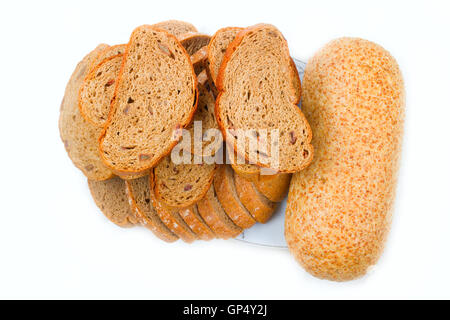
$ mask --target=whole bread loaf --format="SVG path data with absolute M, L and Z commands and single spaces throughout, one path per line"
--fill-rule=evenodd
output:
M 397 62 L 387 51 L 377 44 L 358 38 L 340 38 L 326 45 L 311 58 L 306 66 L 303 83 L 302 109 L 308 119 L 314 133 L 313 144 L 316 151 L 316 156 L 311 166 L 293 176 L 290 186 L 286 212 L 285 235 L 290 250 L 297 260 L 308 272 L 317 277 L 337 281 L 351 280 L 364 275 L 370 267 L 376 263 L 382 252 L 391 222 L 402 137 L 404 116 L 404 84 Z
M 195 74 L 188 55 L 177 39 L 165 31 L 147 25 L 135 29 L 132 34 L 125 53 L 121 70 L 119 74 L 106 126 L 100 138 L 100 154 L 104 163 L 116 173 L 129 175 L 146 173 L 160 161 L 177 143 L 181 137 L 181 129 L 189 125 L 197 106 L 197 87 Z
M 217 79 L 217 86 L 220 92 L 216 104 L 216 117 L 227 143 L 233 146 L 237 154 L 255 162 L 258 166 L 269 167 L 280 172 L 297 172 L 308 166 L 313 157 L 313 148 L 311 144 L 312 132 L 306 119 L 295 103 L 297 99 L 296 92 L 291 80 L 291 59 L 286 41 L 283 36 L 274 26 L 261 24 L 240 31 L 227 49 Z M 257 144 L 256 148 L 251 149 L 252 143 L 248 143 L 246 139 L 240 139 L 241 130 L 253 132 L 253 137 L 247 138 L 255 140 Z M 262 148 L 260 144 L 265 136 L 267 148 Z M 278 136 L 279 140 L 276 145 L 268 143 L 277 139 Z
M 87 55 L 83 59 L 76 67 L 67 85 L 60 109 L 59 128 L 61 140 L 62 140 L 69 157 L 77 168 L 81 170 L 88 179 L 95 180 L 103 180 L 110 179 L 113 175 L 112 171 L 104 165 L 100 158 L 98 144 L 98 138 L 101 132 L 101 128 L 94 126 L 83 118 L 78 107 L 78 92 L 91 65 L 95 65 L 95 61 L 101 52 L 109 46 L 102 44 Z

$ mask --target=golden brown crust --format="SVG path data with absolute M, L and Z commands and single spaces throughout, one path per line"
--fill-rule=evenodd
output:
M 254 183 L 254 184 L 258 191 L 262 193 L 265 197 L 274 202 L 281 202 L 286 196 L 288 192 L 292 174 L 280 173 L 281 174 L 269 175 L 260 175 Z
M 259 193 L 255 187 L 252 183 L 243 178 L 238 175 L 235 175 L 235 184 L 237 192 L 239 199 L 242 203 L 253 216 L 257 222 L 262 223 L 266 223 L 270 219 L 274 212 L 276 207 L 276 203 L 272 202 Z
M 244 229 L 249 228 L 254 225 L 256 221 L 249 211 L 245 208 L 243 204 L 239 201 L 238 195 L 235 189 L 232 173 L 232 169 L 228 166 L 221 166 L 218 171 L 214 180 L 214 186 L 216 193 L 217 197 L 223 208 L 227 214 L 236 225 Z M 230 170 L 227 174 L 226 170 Z
M 235 141 L 229 140 L 223 121 L 220 116 L 220 112 L 219 108 L 220 102 L 224 89 L 223 81 L 227 65 L 233 54 L 246 36 L 247 35 L 265 25 L 266 24 L 258 24 L 239 31 L 234 40 L 228 45 L 226 52 L 219 70 L 219 73 L 217 77 L 216 85 L 219 92 L 216 102 L 215 109 L 216 117 L 219 127 L 222 132 L 225 142 L 233 147 L 236 153 L 237 151 L 237 146 L 235 145 Z M 314 149 L 311 143 L 312 135 L 312 131 L 309 125 L 306 125 L 305 128 L 308 139 L 305 143 L 309 146 L 309 151 L 310 153 L 309 160 L 302 163 L 299 167 L 294 170 L 280 168 L 277 171 L 284 173 L 292 173 L 300 171 L 309 166 L 314 156 Z M 294 109 L 304 121 L 304 123 L 309 124 L 301 110 L 296 105 Z M 263 163 L 257 163 L 258 166 L 263 167 L 270 168 L 269 164 Z M 247 154 L 238 154 L 243 157 L 248 161 L 250 160 Z
M 329 43 L 315 54 L 309 61 L 306 67 L 303 83 L 302 108 L 314 132 L 313 143 L 316 149 L 316 156 L 310 167 L 294 175 L 291 181 L 286 210 L 285 234 L 289 249 L 296 259 L 308 272 L 317 277 L 337 281 L 347 281 L 363 276 L 371 266 L 375 264 L 381 255 L 389 230 L 391 221 L 403 131 L 404 111 L 404 84 L 397 62 L 384 48 L 364 39 L 340 38 Z
M 174 140 L 168 147 L 167 152 L 162 152 L 160 156 L 146 166 L 147 168 L 136 170 L 123 170 L 115 168 L 105 158 L 103 154 L 102 144 L 106 134 L 107 128 L 112 120 L 112 116 L 116 110 L 116 100 L 119 85 L 122 81 L 124 69 L 129 50 L 130 42 L 129 42 L 126 47 L 123 60 L 121 65 L 121 69 L 118 76 L 115 87 L 113 98 L 111 102 L 111 108 L 108 119 L 100 136 L 99 141 L 100 156 L 104 164 L 112 170 L 117 176 L 124 176 L 128 178 L 145 176 L 146 174 L 150 174 L 150 169 L 154 167 L 160 160 L 167 156 L 180 140 L 181 136 Z M 182 128 L 186 128 L 191 122 L 197 108 L 198 100 L 198 95 L 197 80 L 193 66 L 190 64 L 193 77 L 193 84 L 195 92 L 195 104 L 187 118 L 186 123 L 182 124 Z M 155 29 L 157 31 L 164 32 L 175 41 L 179 44 L 179 48 L 183 53 L 188 61 L 190 61 L 190 57 L 184 48 L 175 36 L 167 32 L 166 30 L 157 28 L 149 25 L 142 26 L 143 27 L 147 27 Z M 130 39 L 133 39 L 134 35 L 140 27 L 139 27 L 131 33 Z
M 197 236 L 202 240 L 208 241 L 214 239 L 215 235 L 199 214 L 197 210 L 197 204 L 192 206 L 184 209 L 180 209 L 179 214 Z

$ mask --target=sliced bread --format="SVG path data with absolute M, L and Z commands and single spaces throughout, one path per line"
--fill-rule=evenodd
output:
M 199 98 L 197 111 L 194 115 L 193 122 L 186 128 L 189 130 L 189 134 L 191 146 L 190 152 L 198 156 L 204 156 L 213 157 L 223 144 L 223 139 L 218 126 L 215 116 L 215 99 L 211 92 L 209 91 L 203 86 L 199 84 Z M 201 123 L 201 131 L 198 129 L 194 131 L 194 126 L 199 126 Z
M 216 103 L 216 117 L 227 143 L 233 146 L 239 155 L 252 160 L 259 166 L 268 167 L 280 172 L 297 172 L 309 165 L 313 156 L 313 148 L 311 144 L 312 133 L 309 124 L 300 109 L 295 105 L 296 97 L 295 89 L 292 84 L 290 71 L 291 65 L 288 46 L 282 34 L 273 25 L 261 24 L 240 31 L 227 49 L 217 77 L 217 85 L 220 93 Z M 250 151 L 245 139 L 239 139 L 239 130 L 253 130 L 256 139 L 266 132 L 268 141 L 272 141 L 279 135 L 279 141 L 277 145 L 269 145 L 261 151 L 260 146 Z M 268 164 L 265 160 L 273 157 L 278 159 L 274 162 Z
M 134 210 L 136 215 L 143 226 L 149 229 L 160 239 L 167 242 L 174 242 L 179 238 L 162 222 L 153 206 L 151 202 L 149 177 L 145 176 L 138 179 L 125 181 L 126 190 L 132 210 Z
M 154 24 L 153 26 L 164 30 L 177 37 L 187 33 L 190 32 L 196 32 L 198 31 L 195 26 L 187 22 L 176 20 L 167 20 L 169 21 L 165 21 Z
M 226 145 L 227 159 L 227 163 L 230 163 L 234 171 L 241 176 L 249 181 L 257 181 L 260 174 L 260 167 L 253 164 L 249 164 L 246 159 L 237 155 L 234 151 L 232 146 Z
M 153 187 L 157 199 L 166 205 L 173 208 L 185 208 L 194 204 L 203 198 L 212 183 L 216 169 L 216 164 L 194 164 L 194 155 L 191 155 L 191 163 L 187 164 L 181 163 L 176 165 L 171 159 L 170 155 L 162 159 L 158 165 L 154 169 L 154 182 Z
M 216 235 L 216 236 L 220 238 L 225 239 L 233 238 L 237 236 L 242 232 L 242 228 L 236 226 L 233 222 L 227 215 L 223 209 L 219 201 L 216 196 L 213 185 L 211 186 L 208 191 L 204 198 L 197 203 L 199 213 L 202 217 L 206 223 Z
M 253 183 L 243 178 L 236 174 L 234 177 L 234 181 L 237 194 L 240 201 L 245 207 L 252 215 L 257 222 L 262 223 L 266 223 L 274 213 L 276 207 L 276 203 L 271 201 L 268 199 L 258 191 Z
M 150 197 L 152 205 L 163 223 L 176 235 L 185 242 L 190 243 L 198 239 L 197 235 L 190 228 L 178 213 L 177 209 L 170 208 L 161 202 L 156 198 L 152 188 L 150 188 Z M 151 174 L 149 180 L 152 181 Z
M 206 63 L 208 55 L 208 53 L 207 46 L 204 46 L 197 51 L 193 54 L 192 54 L 190 58 L 195 72 L 197 76 L 203 71 L 206 73 L 207 72 L 203 69 L 206 67 Z
M 256 220 L 239 199 L 234 182 L 233 171 L 229 165 L 222 165 L 218 170 L 214 180 L 214 186 L 217 197 L 223 208 L 226 213 L 236 225 L 244 229 L 249 228 L 255 224 Z
M 64 97 L 61 104 L 60 111 L 59 126 L 60 136 L 63 142 L 69 157 L 77 168 L 79 168 L 88 179 L 95 180 L 104 180 L 112 178 L 113 173 L 108 167 L 104 165 L 100 158 L 98 144 L 98 138 L 101 132 L 100 128 L 94 126 L 83 118 L 78 107 L 78 92 L 91 64 L 95 64 L 96 58 L 108 45 L 100 45 L 95 49 L 84 57 L 82 61 L 77 65 L 66 87 Z
M 79 92 L 79 105 L 80 111 L 84 118 L 89 121 L 94 125 L 101 127 L 105 125 L 110 110 L 111 102 L 114 93 L 115 83 L 121 67 L 123 58 L 123 51 L 125 50 L 125 45 L 121 45 L 119 46 L 111 47 L 104 51 L 122 52 L 112 56 L 108 56 L 103 60 L 87 75 Z
M 100 154 L 104 163 L 116 173 L 129 175 L 147 172 L 159 162 L 177 143 L 181 137 L 182 129 L 190 123 L 197 106 L 197 88 L 196 77 L 190 59 L 185 50 L 174 36 L 148 25 L 144 25 L 135 29 L 130 38 L 118 78 L 106 126 L 100 138 Z
M 193 232 L 202 240 L 208 241 L 215 238 L 215 234 L 213 232 L 200 215 L 196 204 L 191 206 L 183 209 L 180 209 L 179 214 L 188 225 Z
M 182 35 L 178 36 L 177 37 L 180 42 L 186 50 L 189 55 L 192 55 L 202 48 L 208 45 L 210 41 L 211 37 L 209 35 L 196 32 L 189 32 Z
M 121 178 L 115 177 L 105 181 L 100 181 L 88 180 L 88 185 L 93 198 L 96 204 L 108 219 L 120 227 L 128 227 L 133 226 L 139 221 L 136 216 L 130 205 L 126 191 L 125 183 Z
M 257 181 L 253 182 L 257 190 L 262 193 L 265 197 L 271 201 L 276 202 L 281 202 L 286 196 L 288 192 L 292 174 L 280 173 L 281 174 L 269 175 L 259 175 Z

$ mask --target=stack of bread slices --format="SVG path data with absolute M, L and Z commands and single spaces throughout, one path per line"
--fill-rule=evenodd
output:
M 172 20 L 150 25 L 143 25 L 134 30 L 128 43 L 111 46 L 101 44 L 83 58 L 69 80 L 61 106 L 59 125 L 61 138 L 71 161 L 85 174 L 94 201 L 107 218 L 121 227 L 143 225 L 164 241 L 171 242 L 181 239 L 186 242 L 197 240 L 226 239 L 235 237 L 258 222 L 266 223 L 288 192 L 291 174 L 308 166 L 313 156 L 310 127 L 297 105 L 301 94 L 300 80 L 283 35 L 272 25 L 262 24 L 247 28 L 226 28 L 218 30 L 212 37 L 200 32 L 190 23 Z M 277 129 L 279 133 L 279 162 L 276 168 L 259 159 L 253 160 L 251 154 L 270 156 L 274 150 L 251 150 L 244 146 L 241 151 L 237 129 L 254 130 L 255 137 L 260 137 L 260 130 Z M 182 128 L 191 132 L 191 152 L 187 163 L 175 163 L 171 156 L 173 149 L 184 141 Z M 199 139 L 203 150 L 209 150 L 209 156 L 228 159 L 227 163 L 210 163 L 196 160 L 206 155 L 194 148 L 195 139 Z M 193 121 L 201 122 L 203 133 L 200 137 L 194 135 Z M 205 139 L 209 129 L 219 129 L 220 137 Z M 272 175 L 262 174 L 262 168 L 272 169 Z

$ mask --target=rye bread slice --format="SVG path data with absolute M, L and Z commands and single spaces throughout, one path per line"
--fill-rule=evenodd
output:
M 178 236 L 171 232 L 169 228 L 162 222 L 152 205 L 150 195 L 150 188 L 149 177 L 145 176 L 138 179 L 125 181 L 126 190 L 132 210 L 134 210 L 137 217 L 142 225 L 152 231 L 160 239 L 167 242 L 173 242 L 178 240 Z
M 190 243 L 198 239 L 197 235 L 190 228 L 182 218 L 179 214 L 178 209 L 171 208 L 167 206 L 163 203 L 158 200 L 155 195 L 153 191 L 153 184 L 150 190 L 150 197 L 152 205 L 163 223 L 176 235 L 185 242 Z M 153 182 L 153 178 L 151 173 L 149 179 L 151 185 Z
M 209 44 L 211 38 L 209 35 L 196 32 L 188 32 L 184 34 L 177 37 L 180 42 L 186 50 L 189 55 L 193 55 L 194 54 L 199 50 Z
M 279 173 L 281 174 L 269 175 L 259 175 L 257 181 L 254 182 L 254 185 L 258 191 L 264 195 L 268 200 L 275 202 L 281 202 L 286 196 L 288 192 L 292 175 L 287 173 Z
M 258 191 L 253 183 L 243 178 L 236 174 L 234 177 L 234 181 L 236 189 L 237 194 L 240 201 L 245 207 L 252 215 L 257 222 L 262 223 L 266 223 L 274 213 L 277 203 L 273 202 L 268 199 Z
M 189 125 L 197 106 L 197 86 L 195 74 L 188 55 L 176 38 L 161 29 L 157 29 L 151 26 L 145 25 L 135 29 L 132 34 L 126 50 L 116 86 L 106 126 L 100 138 L 100 154 L 104 163 L 116 173 L 129 175 L 146 173 L 175 146 L 181 137 L 181 129 Z
M 203 163 L 199 164 L 194 164 L 194 156 L 191 155 L 191 163 L 187 164 L 181 163 L 176 165 L 171 159 L 170 155 L 162 159 L 158 165 L 154 169 L 154 182 L 153 187 L 156 197 L 159 201 L 172 208 L 185 208 L 194 204 L 203 198 L 212 183 L 216 169 L 216 165 Z
M 239 32 L 243 30 L 243 28 L 235 27 L 227 27 L 218 30 L 212 37 L 208 46 L 208 53 L 209 69 L 211 77 L 214 83 L 216 83 L 218 73 L 224 57 L 226 50 L 228 46 L 234 39 Z M 301 97 L 301 84 L 297 69 L 294 62 L 291 57 L 290 62 L 290 72 L 292 84 L 294 88 L 295 92 L 295 104 L 299 104 Z
M 225 239 L 233 238 L 239 235 L 243 230 L 239 227 L 235 225 L 225 212 L 216 196 L 213 185 L 211 186 L 208 191 L 204 198 L 197 203 L 199 213 L 202 217 L 206 223 L 216 235 L 218 238 Z
M 199 94 L 198 107 L 194 116 L 192 123 L 186 128 L 189 132 L 191 146 L 189 151 L 193 154 L 200 156 L 213 157 L 223 144 L 222 134 L 218 135 L 219 129 L 215 116 L 215 100 L 213 94 L 204 86 L 199 83 Z M 195 125 L 199 126 L 201 124 L 202 131 L 193 129 Z
M 101 132 L 100 128 L 94 126 L 83 118 L 78 107 L 78 92 L 90 65 L 95 64 L 95 61 L 101 51 L 109 46 L 101 44 L 87 55 L 83 59 L 76 67 L 66 87 L 64 97 L 62 101 L 60 109 L 59 128 L 61 140 L 62 140 L 69 157 L 77 168 L 79 168 L 88 179 L 95 180 L 104 180 L 112 178 L 113 172 L 107 167 L 103 163 L 100 158 L 98 146 L 98 138 Z
M 283 36 L 273 25 L 261 24 L 240 31 L 227 49 L 217 79 L 217 85 L 220 93 L 216 103 L 216 117 L 227 143 L 233 146 L 239 155 L 251 160 L 259 166 L 268 167 L 280 172 L 297 172 L 309 165 L 313 156 L 313 148 L 311 144 L 312 133 L 309 124 L 300 109 L 295 105 L 296 95 L 291 81 L 289 48 Z M 269 145 L 262 150 L 259 146 L 250 151 L 245 139 L 239 139 L 239 130 L 253 130 L 255 140 L 267 133 L 267 141 L 272 141 L 272 137 L 278 133 L 279 139 L 278 145 L 274 146 Z M 278 150 L 278 163 L 268 164 L 265 160 L 275 155 Z
M 214 186 L 217 197 L 223 208 L 227 214 L 236 225 L 244 229 L 249 228 L 255 224 L 256 220 L 243 204 L 240 201 L 234 182 L 233 171 L 230 166 L 226 165 L 220 167 L 214 179 Z
M 261 168 L 255 165 L 247 163 L 248 162 L 245 158 L 241 157 L 234 152 L 233 147 L 226 145 L 226 149 L 228 162 L 226 163 L 230 163 L 234 171 L 242 177 L 249 181 L 257 181 L 260 174 L 260 170 Z
M 92 196 L 96 204 L 105 216 L 112 222 L 121 227 L 130 227 L 135 225 L 139 221 L 135 215 L 134 211 L 131 208 L 126 191 L 125 183 L 121 178 L 115 177 L 105 181 L 100 181 L 88 180 L 88 185 Z
M 106 50 L 105 55 L 106 57 L 98 64 L 94 68 L 86 77 L 79 91 L 79 105 L 80 111 L 84 118 L 96 126 L 103 127 L 107 121 L 114 92 L 115 85 L 122 63 L 123 55 L 126 45 L 113 46 Z M 111 55 L 113 51 L 117 55 Z
M 176 20 L 167 20 L 169 21 L 165 21 L 154 24 L 153 26 L 157 28 L 165 30 L 171 34 L 177 37 L 187 33 L 190 32 L 198 32 L 198 31 L 195 26 L 187 22 Z
M 188 225 L 193 232 L 199 237 L 199 239 L 207 241 L 211 240 L 215 238 L 215 234 L 213 232 L 200 215 L 196 203 L 194 205 L 184 209 L 180 209 L 179 214 Z

